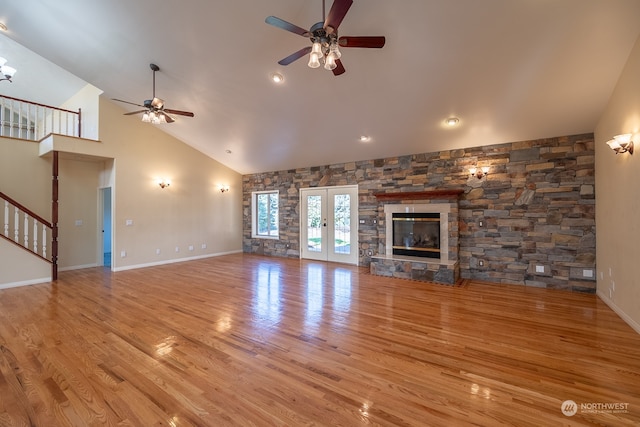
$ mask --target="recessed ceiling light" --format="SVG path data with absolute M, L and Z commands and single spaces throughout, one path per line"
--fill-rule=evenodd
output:
M 459 119 L 456 117 L 450 117 L 446 119 L 445 122 L 447 125 L 452 127 L 457 125 L 459 123 Z
M 282 74 L 276 72 L 271 74 L 271 79 L 273 82 L 278 84 L 283 82 L 284 80 L 284 78 Z
M 362 135 L 359 137 L 359 141 L 362 142 L 369 142 L 371 139 L 371 137 L 367 135 Z
M 6 25 L 4 23 L 0 22 L 0 29 L 1 31 L 5 31 L 5 33 L 8 29 Z

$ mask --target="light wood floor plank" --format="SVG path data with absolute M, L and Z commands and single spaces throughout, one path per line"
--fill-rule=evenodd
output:
M 62 272 L 57 283 L 0 290 L 0 426 L 73 426 L 96 425 L 129 426 L 219 426 L 378 425 L 382 426 L 547 425 L 640 425 L 640 337 L 594 295 L 469 281 L 455 287 L 373 276 L 362 267 L 235 254 L 212 259 L 113 273 L 101 268 Z M 560 405 L 568 399 L 577 402 L 577 415 L 564 416 Z M 594 404 L 625 404 L 624 412 L 598 408 Z

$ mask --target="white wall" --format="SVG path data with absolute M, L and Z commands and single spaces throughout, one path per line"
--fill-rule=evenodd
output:
M 61 152 L 59 166 L 59 258 L 58 264 L 60 271 L 96 266 L 100 264 L 96 257 L 97 231 L 98 223 L 97 198 L 98 178 L 99 172 L 102 168 L 102 162 L 66 159 Z
M 0 239 L 0 290 L 9 287 L 40 283 L 51 280 L 51 265 L 45 261 L 28 253 L 28 252 L 11 243 L 3 239 Z M 20 265 L 21 269 L 13 268 L 16 265 Z
M 597 294 L 640 334 L 640 276 L 635 268 L 639 263 L 640 222 L 637 217 L 640 210 L 640 188 L 639 184 L 640 159 L 640 37 L 636 42 L 608 105 L 595 130 L 596 152 L 596 214 L 597 248 L 596 252 L 598 276 L 597 281 Z M 633 155 L 625 154 L 616 154 L 604 143 L 614 136 L 623 133 L 635 133 L 636 151 Z
M 77 111 L 81 109 L 81 138 L 99 140 L 99 97 L 102 92 L 101 90 L 89 84 L 88 84 L 72 97 L 61 105 L 60 108 L 67 109 L 73 111 Z
M 183 123 L 156 125 L 141 122 L 139 116 L 123 116 L 125 110 L 111 101 L 101 98 L 100 107 L 100 137 L 107 154 L 115 159 L 112 172 L 114 197 L 113 234 L 113 269 L 119 270 L 241 251 L 242 227 L 242 196 L 241 175 L 158 129 L 157 126 L 169 126 L 188 125 L 189 118 L 179 118 Z M 171 180 L 171 185 L 163 190 L 157 183 L 158 177 Z M 221 193 L 218 187 L 221 183 L 230 186 L 230 192 Z

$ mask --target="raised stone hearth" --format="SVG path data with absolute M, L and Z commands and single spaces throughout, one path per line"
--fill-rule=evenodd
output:
M 383 193 L 376 196 L 379 202 L 379 216 L 380 254 L 371 258 L 370 272 L 375 275 L 454 285 L 460 281 L 458 222 L 458 198 L 462 190 L 453 191 L 428 191 L 416 193 Z M 427 258 L 394 254 L 393 237 L 393 213 L 436 213 L 440 215 L 440 249 L 439 258 Z
M 372 257 L 370 265 L 370 272 L 375 275 L 400 278 L 451 285 L 457 284 L 460 279 L 459 262 L 443 263 L 426 261 L 415 257 L 391 256 L 381 255 Z

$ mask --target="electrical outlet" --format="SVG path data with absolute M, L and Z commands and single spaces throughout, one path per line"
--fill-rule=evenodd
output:
M 178 245 L 177 247 L 176 245 L 175 250 L 176 253 L 180 251 Z
M 545 269 L 543 265 L 536 265 L 535 269 L 536 273 L 544 273 L 545 271 Z
M 125 222 L 125 225 L 128 226 L 132 226 L 133 224 L 133 220 L 129 219 L 128 218 Z
M 83 220 L 81 219 L 77 219 L 79 220 L 75 220 L 75 226 L 82 226 L 83 224 Z
M 593 270 L 589 269 L 583 269 L 583 277 L 588 278 L 592 278 L 593 276 Z
M 206 243 L 204 243 L 201 245 L 201 249 L 206 249 L 207 247 Z
M 478 223 L 479 228 L 480 227 L 483 227 L 484 225 L 484 221 L 480 220 Z
M 156 255 L 160 255 L 161 251 L 159 248 L 157 249 L 156 250 Z
M 127 257 L 126 256 L 126 251 L 122 250 L 120 256 L 121 254 L 121 258 Z
M 371 257 L 373 255 L 373 251 L 370 249 L 368 250 L 367 251 L 367 256 Z
M 480 259 L 479 261 L 478 259 L 478 266 L 480 267 L 484 267 L 485 263 L 484 260 Z
M 193 245 L 189 245 L 188 249 L 189 251 L 193 251 L 194 250 L 194 246 Z

